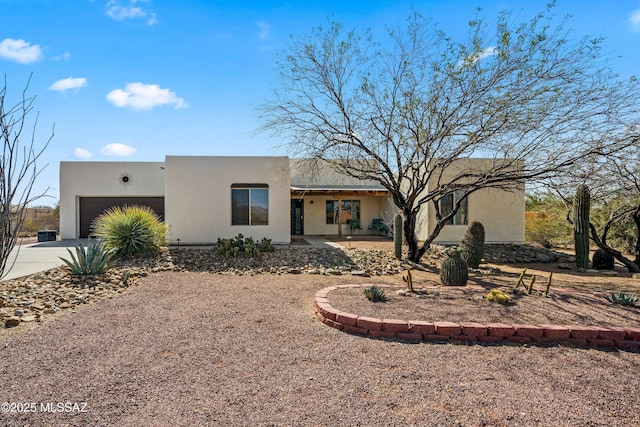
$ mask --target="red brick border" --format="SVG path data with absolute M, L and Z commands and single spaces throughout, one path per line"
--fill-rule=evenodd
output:
M 640 329 L 611 327 L 546 325 L 509 324 L 495 323 L 484 324 L 472 322 L 444 322 L 406 321 L 398 319 L 378 319 L 339 311 L 331 306 L 328 301 L 328 293 L 340 289 L 372 286 L 368 285 L 341 285 L 324 288 L 315 294 L 314 306 L 317 317 L 326 325 L 348 333 L 375 338 L 395 339 L 412 342 L 420 341 L 429 342 L 457 341 L 503 343 L 509 342 L 524 343 L 567 343 L 580 346 L 603 348 L 640 349 Z M 377 285 L 383 288 L 390 288 L 390 285 Z

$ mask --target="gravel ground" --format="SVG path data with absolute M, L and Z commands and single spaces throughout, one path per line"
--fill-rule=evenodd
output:
M 312 298 L 317 290 L 340 283 L 366 283 L 371 278 L 286 275 L 237 276 L 201 273 L 163 272 L 149 275 L 120 296 L 99 303 L 80 306 L 73 312 L 62 314 L 31 330 L 18 328 L 0 337 L 0 402 L 36 403 L 36 413 L 0 413 L 0 426 L 98 425 L 139 426 L 216 425 L 265 425 L 358 426 L 381 425 L 458 426 L 640 426 L 640 354 L 565 347 L 492 346 L 452 344 L 409 344 L 350 336 L 318 322 L 313 315 Z M 87 402 L 86 413 L 41 412 L 40 402 Z

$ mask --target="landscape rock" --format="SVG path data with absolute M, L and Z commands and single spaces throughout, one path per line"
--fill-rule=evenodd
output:
M 391 251 L 350 248 L 279 248 L 258 258 L 243 257 L 229 258 L 219 255 L 213 249 L 171 249 L 154 258 L 146 258 L 127 261 L 119 261 L 105 274 L 97 276 L 72 276 L 67 267 L 60 267 L 26 277 L 0 282 L 0 322 L 4 322 L 5 327 L 13 327 L 25 323 L 37 321 L 60 312 L 120 294 L 151 272 L 166 271 L 182 271 L 205 272 L 233 275 L 284 274 L 346 275 L 367 277 L 398 274 L 410 269 L 427 270 L 439 266 L 445 255 L 445 246 L 431 245 L 419 264 L 405 260 L 398 260 Z M 485 261 L 494 263 L 537 261 L 559 262 L 567 259 L 568 255 L 527 245 L 491 244 L 485 246 Z M 473 271 L 489 274 L 499 270 L 494 268 L 486 271 L 482 267 Z M 640 273 L 633 276 L 640 279 Z
M 5 328 L 9 328 L 18 326 L 21 323 L 20 318 L 19 318 L 15 316 L 8 317 L 10 318 L 5 319 Z
M 542 253 L 538 253 L 536 256 L 536 262 L 543 263 L 547 263 L 551 262 L 551 257 L 547 255 Z

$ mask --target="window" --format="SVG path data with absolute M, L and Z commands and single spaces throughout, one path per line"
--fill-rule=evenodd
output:
M 440 210 L 443 217 L 449 214 L 454 208 L 455 203 L 459 200 L 462 199 L 459 209 L 453 217 L 446 222 L 447 225 L 468 225 L 468 219 L 467 198 L 461 199 L 464 197 L 464 191 L 459 191 L 447 194 L 440 199 Z
M 232 206 L 232 225 L 268 225 L 268 185 L 264 184 L 234 184 L 231 186 Z
M 350 224 L 352 220 L 360 220 L 360 200 L 342 200 L 340 207 L 340 224 Z M 326 224 L 338 224 L 338 219 L 339 211 L 338 207 L 339 205 L 337 200 L 330 200 L 326 202 Z

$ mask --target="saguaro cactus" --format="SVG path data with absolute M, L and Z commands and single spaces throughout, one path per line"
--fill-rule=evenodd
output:
M 467 263 L 470 268 L 478 268 L 483 256 L 484 251 L 485 231 L 484 227 L 480 222 L 474 221 L 469 226 L 464 236 L 460 246 L 460 255 Z
M 590 200 L 590 193 L 587 185 L 582 184 L 577 187 L 574 203 L 574 235 L 576 259 L 576 264 L 578 268 L 587 268 L 589 261 L 589 222 Z
M 394 247 L 395 255 L 397 259 L 402 259 L 402 223 L 403 221 L 401 213 L 397 213 L 394 218 Z

